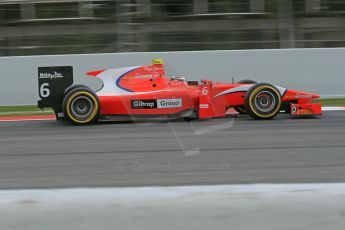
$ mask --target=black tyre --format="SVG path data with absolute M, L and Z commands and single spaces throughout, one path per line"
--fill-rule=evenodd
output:
M 245 106 L 234 106 L 236 107 L 232 107 L 240 114 L 247 114 L 247 112 L 245 108 Z M 257 84 L 257 82 L 252 80 L 247 79 L 245 80 L 241 80 L 236 83 L 238 84 Z
M 261 119 L 265 120 L 274 118 L 279 112 L 282 104 L 281 97 L 280 93 L 276 87 L 270 84 L 264 83 L 260 83 L 255 85 L 254 85 L 249 89 L 245 98 L 245 108 L 249 115 L 255 119 Z
M 238 84 L 257 84 L 257 82 L 253 80 L 247 79 L 243 80 L 241 80 L 236 83 Z
M 70 87 L 66 88 L 64 93 L 65 95 L 70 91 L 76 88 L 85 88 L 89 90 L 92 90 L 90 88 L 84 85 L 80 84 L 76 84 L 72 85 Z
M 78 87 L 71 90 L 65 95 L 62 106 L 63 111 L 67 120 L 74 124 L 79 125 L 86 125 L 90 124 L 94 122 L 98 119 L 100 108 L 99 101 L 97 95 L 89 88 L 85 86 L 81 87 Z

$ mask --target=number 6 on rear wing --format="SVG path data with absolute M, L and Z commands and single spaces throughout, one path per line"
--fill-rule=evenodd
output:
M 39 99 L 38 104 L 38 108 L 44 109 L 45 108 L 52 108 L 56 115 L 58 119 L 60 114 L 62 114 L 62 110 L 61 105 L 65 94 L 65 90 L 73 84 L 73 66 L 52 66 L 50 67 L 38 67 L 38 88 L 40 101 Z

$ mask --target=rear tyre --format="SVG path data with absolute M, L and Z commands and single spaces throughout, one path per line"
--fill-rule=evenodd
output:
M 238 106 L 232 107 L 240 114 L 247 114 L 247 112 L 244 105 L 242 106 Z M 247 79 L 245 80 L 241 80 L 236 83 L 238 84 L 257 84 L 257 82 L 252 80 Z
M 78 87 L 71 90 L 65 95 L 62 106 L 66 119 L 72 123 L 78 125 L 86 125 L 90 124 L 94 122 L 98 119 L 100 108 L 99 101 L 97 96 L 90 88 L 86 87 Z
M 282 104 L 281 100 L 281 96 L 277 88 L 270 84 L 264 83 L 260 83 L 252 86 L 249 90 L 246 95 L 245 100 L 245 108 L 249 115 L 255 119 L 265 120 L 274 118 L 279 112 Z

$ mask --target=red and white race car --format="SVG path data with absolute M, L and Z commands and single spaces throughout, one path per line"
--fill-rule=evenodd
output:
M 162 59 L 156 59 L 150 65 L 92 71 L 86 74 L 101 79 L 103 83 L 102 88 L 96 92 L 84 85 L 73 85 L 73 70 L 72 66 L 39 67 L 38 71 L 40 100 L 38 102 L 38 108 L 52 107 L 58 119 L 66 119 L 74 124 L 81 125 L 89 124 L 98 120 L 109 120 L 124 119 L 133 120 L 139 118 L 166 117 L 193 119 L 202 119 L 220 117 L 225 117 L 228 109 L 232 107 L 242 114 L 248 114 L 255 119 L 272 119 L 282 110 L 289 113 L 293 116 L 304 116 L 321 115 L 321 104 L 313 104 L 311 100 L 320 97 L 316 94 L 287 89 L 267 83 L 258 83 L 248 80 L 230 84 L 214 82 L 209 80 L 193 81 L 187 81 L 182 77 L 166 77 Z

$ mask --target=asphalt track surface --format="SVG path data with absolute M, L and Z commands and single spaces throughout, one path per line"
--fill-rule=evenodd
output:
M 256 121 L 244 116 L 192 122 L 174 121 L 167 122 L 139 123 L 108 122 L 85 127 L 72 126 L 65 123 L 50 121 L 0 122 L 0 189 L 90 187 L 195 185 L 265 183 L 308 183 L 345 182 L 345 112 L 326 112 L 323 117 L 311 119 L 292 119 L 286 115 L 281 115 L 273 121 Z

